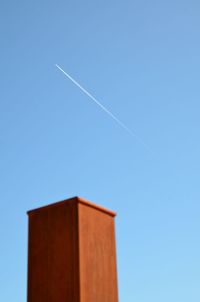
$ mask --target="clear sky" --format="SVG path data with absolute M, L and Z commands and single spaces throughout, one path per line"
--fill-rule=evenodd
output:
M 0 207 L 1 216 L 0 223 L 1 244 L 0 257 L 0 300 L 26 302 L 27 256 L 27 210 L 76 195 L 84 197 L 118 212 L 116 220 L 119 292 L 120 302 L 200 302 L 200 222 L 199 218 L 200 206 L 200 131 L 200 2 L 193 0 L 148 1 L 144 0 L 104 1 L 87 0 L 51 1 L 7 1 L 0 3 L 1 68 L 0 95 L 0 179 L 1 194 Z M 67 71 L 142 139 L 152 152 L 123 129 L 95 104 L 55 67 L 55 62 Z

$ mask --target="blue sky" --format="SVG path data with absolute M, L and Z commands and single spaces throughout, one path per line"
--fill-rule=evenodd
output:
M 172 0 L 164 1 L 130 0 L 120 1 L 32 1 L 1 1 L 0 18 L 1 53 L 0 126 L 0 176 L 1 182 L 0 221 L 1 249 L 0 265 L 1 301 L 26 301 L 27 256 L 27 210 L 69 197 L 78 195 L 117 211 L 118 215 L 116 221 L 119 292 L 120 302 L 177 302 L 200 301 L 200 244 L 199 240 L 200 226 L 199 218 L 200 202 L 200 136 L 199 132 L 200 92 L 199 87 L 200 65 L 200 2 L 195 0 L 185 1 Z M 142 139 L 153 152 L 148 151 L 141 143 L 126 132 L 75 86 L 54 66 L 56 62 L 77 80 Z

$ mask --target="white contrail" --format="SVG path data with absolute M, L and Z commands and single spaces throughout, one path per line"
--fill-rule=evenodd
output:
M 149 150 L 149 147 L 144 143 L 142 139 L 141 139 L 131 130 L 121 121 L 112 113 L 104 106 L 92 95 L 84 88 L 74 79 L 66 72 L 57 64 L 54 65 L 59 69 L 59 70 L 63 72 L 65 76 L 66 76 L 90 98 L 105 112 L 113 119 L 124 129 L 132 136 L 136 138 Z
M 77 86 L 87 95 L 103 110 L 108 114 L 122 127 L 127 131 L 133 136 L 136 136 L 129 128 L 114 115 L 106 108 L 93 96 L 85 89 L 75 80 L 58 65 L 56 63 L 55 66 L 65 74 L 73 83 Z

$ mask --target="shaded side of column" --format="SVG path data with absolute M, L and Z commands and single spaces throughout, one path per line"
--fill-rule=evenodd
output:
M 28 302 L 60 302 L 64 301 L 69 302 L 80 302 L 79 285 L 79 269 L 78 238 L 78 227 L 77 204 L 73 199 L 65 203 L 55 204 L 28 212 L 29 218 L 29 231 L 28 254 Z

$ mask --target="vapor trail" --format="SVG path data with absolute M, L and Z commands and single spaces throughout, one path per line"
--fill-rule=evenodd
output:
M 57 64 L 54 65 L 66 76 L 79 88 L 91 99 L 105 112 L 117 123 L 132 136 L 136 138 L 149 150 L 149 147 L 144 143 L 142 139 L 141 139 L 131 130 L 120 120 L 111 112 L 103 105 L 92 95 L 83 87 L 73 78 L 66 72 Z

